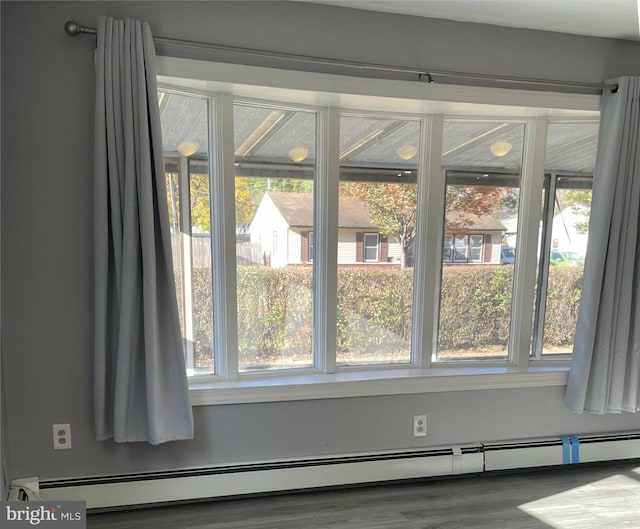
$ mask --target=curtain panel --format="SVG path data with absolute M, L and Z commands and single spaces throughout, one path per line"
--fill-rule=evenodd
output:
M 617 93 L 603 93 L 599 140 L 589 230 L 589 243 L 586 256 L 581 303 L 565 402 L 567 407 L 575 412 L 606 413 L 635 412 L 640 409 L 639 391 L 640 373 L 640 296 L 638 291 L 640 276 L 640 221 L 640 78 L 625 77 L 617 80 L 619 87 Z
M 117 442 L 145 441 L 154 444 L 193 438 L 193 418 L 190 404 L 173 275 L 160 122 L 156 84 L 155 53 L 151 30 L 146 22 L 100 17 L 97 30 L 94 195 L 95 281 L 94 405 L 96 434 L 99 440 L 113 439 Z

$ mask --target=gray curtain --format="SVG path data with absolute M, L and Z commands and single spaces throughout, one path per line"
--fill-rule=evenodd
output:
M 112 438 L 118 442 L 146 441 L 153 444 L 193 437 L 193 419 L 190 405 L 173 276 L 160 123 L 156 86 L 155 53 L 152 37 L 148 24 L 132 20 L 119 21 L 100 17 L 97 32 L 94 195 L 95 277 L 94 407 L 97 438 L 101 440 Z
M 583 282 L 583 290 L 566 397 L 566 406 L 575 412 L 606 413 L 635 412 L 640 409 L 639 390 L 640 368 L 640 294 L 638 290 L 640 278 L 639 245 L 640 181 L 640 78 L 625 78 L 618 79 L 619 89 L 617 93 L 603 93 L 598 152 L 592 199 L 589 239 Z

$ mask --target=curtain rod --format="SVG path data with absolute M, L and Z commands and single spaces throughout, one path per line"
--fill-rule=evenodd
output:
M 158 43 L 195 48 L 202 48 L 253 56 L 281 59 L 292 61 L 335 66 L 357 69 L 416 74 L 419 81 L 434 83 L 433 76 L 492 82 L 542 86 L 595 91 L 611 91 L 615 93 L 618 89 L 617 84 L 548 80 L 533 78 L 514 77 L 467 73 L 452 71 L 424 69 L 335 59 L 248 48 L 163 37 L 154 37 L 154 42 Z M 97 35 L 96 28 L 83 26 L 73 21 L 67 21 L 64 27 L 66 33 L 70 36 L 76 36 L 82 34 Z

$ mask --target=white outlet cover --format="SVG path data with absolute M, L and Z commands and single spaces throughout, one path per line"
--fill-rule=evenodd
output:
M 417 415 L 413 417 L 413 437 L 427 437 L 427 415 Z
M 71 437 L 71 433 L 70 424 L 52 424 L 53 444 L 53 448 L 57 450 L 70 449 L 72 448 Z

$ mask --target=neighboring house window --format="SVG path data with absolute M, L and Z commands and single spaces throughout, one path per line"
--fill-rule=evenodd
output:
M 376 233 L 364 233 L 364 262 L 378 262 L 378 253 L 379 235 Z
M 302 263 L 313 263 L 314 243 L 314 236 L 312 231 L 300 231 L 300 247 L 301 251 L 300 255 L 300 259 Z
M 454 236 L 454 248 L 453 246 L 454 253 L 454 262 L 467 262 L 468 260 L 467 256 L 468 252 L 468 236 Z
M 483 235 L 469 235 L 469 262 L 482 262 L 483 239 Z
M 521 366 L 570 351 L 579 301 L 588 227 L 591 182 L 597 139 L 596 110 L 571 123 L 562 113 L 561 99 L 548 106 L 564 117 L 512 118 L 529 115 L 524 105 L 519 113 L 492 102 L 492 119 L 484 118 L 486 110 L 467 103 L 448 116 L 421 114 L 428 105 L 416 105 L 389 92 L 384 112 L 357 107 L 357 111 L 279 101 L 260 101 L 260 87 L 244 84 L 242 96 L 198 90 L 178 92 L 173 80 L 160 99 L 175 280 L 189 376 L 211 376 L 206 383 L 252 381 L 251 375 L 331 374 L 399 363 L 426 374 L 432 365 Z M 315 100 L 299 89 L 263 92 L 306 102 Z M 514 248 L 518 266 L 499 265 L 502 245 Z M 484 263 L 480 266 L 457 266 L 453 263 Z M 572 98 L 572 116 L 580 106 Z M 561 258 L 550 258 L 552 246 Z
M 443 241 L 443 262 L 449 262 L 453 261 L 459 263 L 474 262 L 478 263 L 483 261 L 484 238 L 483 235 L 463 235 L 457 236 L 445 235 Z
M 453 262 L 453 236 L 449 235 L 444 235 L 443 240 L 443 253 L 442 258 L 444 262 Z

